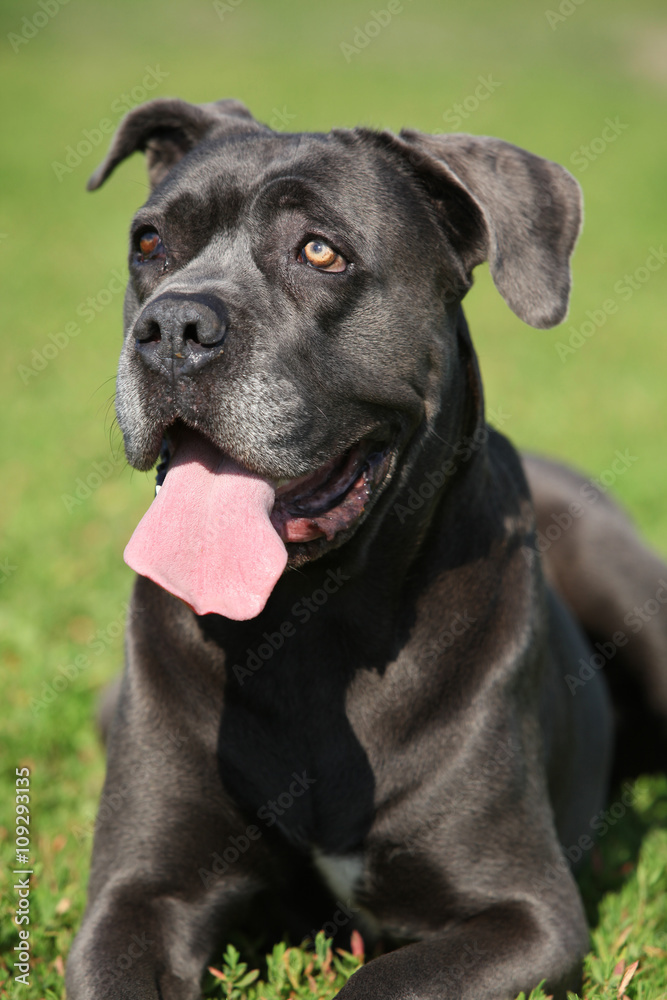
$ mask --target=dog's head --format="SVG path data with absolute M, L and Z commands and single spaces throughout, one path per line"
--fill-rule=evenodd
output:
M 118 376 L 117 411 L 130 464 L 149 470 L 167 440 L 175 487 L 167 500 L 160 494 L 161 525 L 144 538 L 143 550 L 158 545 L 156 531 L 169 534 L 169 510 L 191 509 L 193 545 L 214 547 L 211 505 L 225 504 L 230 534 L 261 539 L 236 561 L 258 560 L 271 552 L 255 602 L 211 608 L 182 587 L 180 594 L 197 609 L 246 618 L 262 606 L 289 554 L 292 564 L 304 563 L 347 541 L 364 522 L 380 496 L 398 482 L 406 454 L 434 434 L 451 438 L 461 433 L 460 302 L 470 286 L 473 267 L 487 259 L 495 285 L 515 314 L 535 327 L 549 327 L 564 319 L 569 291 L 569 260 L 580 226 L 580 194 L 576 182 L 563 168 L 497 139 L 459 135 L 391 134 L 362 128 L 319 134 L 278 134 L 256 122 L 242 105 L 230 100 L 196 107 L 180 100 L 157 99 L 134 110 L 122 122 L 107 157 L 88 184 L 97 189 L 122 160 L 136 150 L 146 151 L 152 193 L 132 222 L 124 340 Z M 186 515 L 172 527 L 181 536 L 189 532 Z M 236 571 L 234 587 L 243 589 L 247 566 Z M 152 576 L 140 558 L 135 568 Z

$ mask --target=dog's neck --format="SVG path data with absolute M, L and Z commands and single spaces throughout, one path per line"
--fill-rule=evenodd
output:
M 453 491 L 466 497 L 465 503 L 457 502 L 458 514 L 474 522 L 479 499 L 484 493 L 488 476 L 488 431 L 485 426 L 483 393 L 477 360 L 463 312 L 460 306 L 455 318 L 456 370 L 448 373 L 446 398 L 441 398 L 429 426 L 427 422 L 416 431 L 407 447 L 402 469 L 396 471 L 404 480 L 398 490 L 389 488 L 355 537 L 322 558 L 300 567 L 298 574 L 288 572 L 276 587 L 275 598 L 284 592 L 288 600 L 293 600 L 299 588 L 305 593 L 311 584 L 315 589 L 326 572 L 343 572 L 349 584 L 343 589 L 349 593 L 359 589 L 371 615 L 384 616 L 400 603 L 402 589 L 416 562 L 428 557 L 437 536 L 445 527 L 448 499 Z M 460 534 L 464 528 L 460 524 L 451 529 Z M 369 607 L 377 602 L 376 612 Z

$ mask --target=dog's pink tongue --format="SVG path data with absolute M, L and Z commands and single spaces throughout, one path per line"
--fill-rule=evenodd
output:
M 261 612 L 287 562 L 286 547 L 269 520 L 276 491 L 269 481 L 240 467 L 198 434 L 186 433 L 180 440 L 163 484 L 151 506 L 135 530 L 125 550 L 124 559 L 130 567 L 187 603 L 198 615 L 216 613 L 235 620 L 251 619 Z

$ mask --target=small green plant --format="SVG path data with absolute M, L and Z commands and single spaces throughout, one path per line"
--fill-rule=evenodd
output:
M 305 1000 L 333 997 L 364 962 L 362 937 L 356 932 L 352 933 L 352 952 L 341 949 L 332 950 L 331 942 L 323 932 L 318 932 L 313 948 L 288 947 L 284 942 L 274 946 L 272 953 L 267 956 L 267 981 L 259 980 L 259 970 L 248 971 L 248 965 L 240 960 L 240 952 L 230 944 L 224 954 L 222 968 L 209 967 L 210 979 L 204 994 L 213 1000 Z

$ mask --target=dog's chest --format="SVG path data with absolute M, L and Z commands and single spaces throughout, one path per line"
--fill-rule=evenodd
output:
M 311 853 L 315 847 L 322 857 L 357 851 L 373 821 L 375 781 L 365 750 L 349 723 L 345 710 L 343 691 L 313 687 L 310 691 L 276 690 L 274 698 L 234 700 L 225 705 L 221 722 L 218 747 L 220 774 L 225 788 L 261 828 L 271 828 L 301 850 Z

